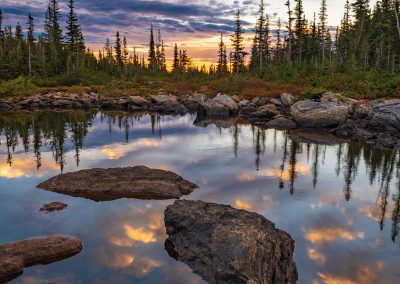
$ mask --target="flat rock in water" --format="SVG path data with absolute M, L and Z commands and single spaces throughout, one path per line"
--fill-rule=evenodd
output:
M 176 199 L 193 192 L 198 186 L 184 179 L 180 176 L 174 173 L 167 171 L 155 169 L 151 169 L 143 166 L 137 166 L 136 167 L 105 169 L 92 169 L 58 175 L 38 185 L 37 188 L 55 192 L 76 197 L 80 197 L 97 201 L 109 201 L 124 198 L 130 198 L 150 200 L 155 200 Z
M 51 236 L 47 237 L 39 237 L 2 245 L 0 245 L 0 283 L 3 283 L 17 277 L 22 274 L 24 268 L 36 265 L 44 265 L 48 264 L 71 257 L 79 253 L 83 248 L 82 242 L 74 237 L 64 236 Z
M 168 207 L 165 212 L 165 223 L 168 237 L 165 246 L 171 256 L 186 264 L 197 274 L 210 283 L 273 283 L 277 284 L 284 283 L 296 283 L 298 276 L 295 262 L 293 261 L 294 241 L 289 234 L 276 228 L 274 224 L 262 216 L 248 211 L 235 209 L 229 206 L 195 201 L 177 200 L 174 204 Z
M 42 212 L 48 213 L 57 211 L 61 211 L 67 208 L 68 206 L 68 205 L 61 202 L 51 202 L 53 203 L 45 204 L 44 204 L 42 208 L 39 210 Z

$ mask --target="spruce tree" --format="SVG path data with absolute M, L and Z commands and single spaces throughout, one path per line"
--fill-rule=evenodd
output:
M 78 18 L 75 12 L 74 1 L 75 0 L 69 0 L 69 6 L 68 4 L 69 12 L 67 22 L 66 43 L 70 51 L 71 52 L 77 54 L 85 51 L 85 44 L 80 25 L 79 26 Z
M 240 10 L 237 10 L 235 18 L 235 27 L 234 32 L 231 36 L 231 38 L 232 46 L 234 50 L 231 55 L 234 73 L 238 74 L 244 71 L 245 69 L 245 57 L 247 53 L 243 50 L 245 49 L 243 43 L 244 39 L 243 34 L 244 33 L 241 22 L 240 14 Z
M 49 49 L 50 56 L 50 60 L 52 71 L 57 75 L 61 66 L 62 41 L 62 31 L 60 27 L 60 23 L 61 15 L 59 5 L 59 0 L 49 0 L 49 4 L 47 10 L 45 14 L 45 36 Z
M 226 46 L 223 40 L 223 36 L 221 33 L 220 41 L 218 47 L 219 47 L 218 54 L 218 59 L 217 72 L 221 74 L 225 74 L 228 73 L 227 59 L 227 55 Z
M 327 30 L 327 5 L 326 0 L 322 0 L 319 15 L 319 36 L 321 44 L 322 50 L 322 62 L 326 61 L 325 60 L 325 56 L 327 40 L 327 35 L 329 32 L 329 30 Z
M 157 62 L 155 45 L 154 34 L 154 29 L 152 24 L 151 26 L 150 33 L 149 52 L 148 61 L 149 65 L 149 69 L 153 70 L 151 71 L 156 71 L 157 69 Z
M 116 63 L 118 67 L 122 67 L 123 66 L 122 53 L 122 45 L 119 31 L 118 30 L 116 34 L 115 47 L 115 55 Z
M 178 72 L 180 70 L 180 66 L 179 53 L 177 43 L 175 43 L 174 50 L 173 60 L 173 64 L 172 68 L 173 72 Z

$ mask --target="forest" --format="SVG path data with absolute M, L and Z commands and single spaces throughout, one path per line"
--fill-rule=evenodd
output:
M 287 18 L 272 23 L 264 0 L 260 1 L 258 17 L 253 30 L 248 31 L 243 28 L 240 9 L 231 17 L 235 19 L 231 34 L 221 34 L 221 39 L 216 49 L 217 61 L 209 67 L 194 65 L 187 51 L 179 49 L 177 44 L 163 42 L 161 31 L 151 25 L 147 56 L 138 54 L 121 31 L 115 31 L 115 38 L 105 40 L 104 48 L 99 51 L 92 50 L 86 46 L 74 0 L 68 0 L 68 16 L 64 20 L 61 14 L 59 0 L 49 0 L 43 25 L 44 32 L 38 37 L 35 29 L 39 23 L 28 13 L 25 25 L 19 23 L 14 27 L 4 22 L 2 10 L 0 8 L 0 95 L 26 95 L 52 88 L 78 86 L 72 89 L 77 92 L 85 86 L 104 94 L 118 94 L 126 92 L 149 93 L 161 89 L 179 94 L 192 91 L 215 92 L 224 92 L 246 96 L 275 95 L 285 91 L 305 96 L 325 91 L 341 92 L 349 96 L 359 98 L 394 97 L 400 95 L 400 0 L 379 0 L 373 7 L 368 0 L 346 0 L 342 22 L 336 27 L 328 26 L 327 0 L 321 0 L 320 8 L 311 20 L 306 18 L 302 0 L 286 1 Z M 171 66 L 167 66 L 166 46 L 173 46 Z M 251 49 L 245 48 L 245 36 L 251 32 L 253 40 Z

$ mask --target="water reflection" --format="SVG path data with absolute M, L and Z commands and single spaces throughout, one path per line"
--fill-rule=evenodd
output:
M 169 258 L 164 251 L 165 229 L 162 221 L 163 211 L 170 201 L 154 202 L 124 200 L 98 205 L 53 193 L 35 191 L 35 185 L 57 174 L 84 168 L 130 166 L 141 164 L 154 168 L 171 170 L 200 185 L 200 189 L 188 198 L 227 204 L 262 214 L 290 233 L 296 241 L 296 255 L 301 283 L 374 283 L 377 278 L 382 283 L 394 283 L 400 276 L 397 269 L 400 262 L 394 251 L 399 250 L 400 194 L 399 174 L 400 158 L 398 152 L 380 149 L 362 142 L 347 143 L 342 140 L 331 140 L 330 136 L 290 131 L 283 132 L 263 129 L 248 125 L 239 119 L 224 121 L 206 121 L 194 116 L 177 117 L 117 112 L 45 112 L 0 114 L 0 223 L 5 224 L 0 230 L 0 243 L 47 233 L 64 233 L 76 235 L 85 241 L 85 252 L 76 258 L 50 268 L 28 271 L 19 281 L 27 282 L 29 277 L 56 281 L 63 275 L 69 283 L 107 282 L 120 283 L 131 281 L 142 283 L 202 283 L 201 279 L 193 274 L 189 268 Z M 52 216 L 35 215 L 44 202 L 63 200 L 70 205 L 68 210 Z

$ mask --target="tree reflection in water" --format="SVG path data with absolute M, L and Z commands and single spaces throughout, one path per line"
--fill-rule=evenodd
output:
M 320 167 L 326 162 L 325 158 L 328 144 L 336 146 L 336 164 L 334 168 L 337 176 L 343 175 L 343 198 L 349 202 L 352 197 L 352 185 L 360 169 L 360 161 L 366 165 L 368 180 L 371 185 L 375 182 L 379 182 L 379 189 L 376 202 L 380 209 L 378 220 L 380 229 L 383 230 L 390 213 L 388 203 L 391 198 L 394 205 L 391 213 L 392 227 L 392 238 L 394 242 L 399 235 L 400 209 L 400 182 L 397 181 L 396 189 L 391 188 L 394 180 L 399 178 L 400 159 L 398 151 L 381 149 L 372 145 L 360 141 L 348 143 L 328 141 L 324 143 L 322 136 L 315 140 L 306 141 L 297 139 L 291 131 L 281 132 L 273 130 L 266 130 L 255 126 L 251 126 L 253 150 L 255 154 L 255 169 L 260 172 L 261 157 L 267 152 L 266 141 L 274 143 L 271 149 L 276 153 L 281 146 L 282 154 L 279 167 L 278 184 L 279 191 L 288 188 L 291 195 L 295 194 L 296 188 L 295 182 L 299 175 L 299 158 L 304 156 L 311 165 L 312 184 L 315 190 L 318 183 Z M 140 120 L 144 115 L 140 113 L 110 112 L 103 113 L 76 111 L 55 112 L 45 111 L 41 112 L 29 112 L 0 114 L 0 143 L 6 144 L 7 153 L 6 162 L 11 168 L 13 164 L 13 154 L 20 142 L 25 152 L 32 151 L 36 160 L 36 168 L 40 169 L 42 162 L 41 151 L 45 148 L 51 149 L 53 157 L 61 172 L 63 171 L 66 163 L 66 154 L 70 149 L 65 148 L 68 141 L 73 148 L 76 165 L 79 166 L 80 160 L 80 154 L 84 146 L 85 139 L 95 118 L 99 117 L 102 122 L 107 121 L 110 133 L 116 127 L 125 132 L 125 141 L 128 142 L 130 132 L 135 129 L 135 122 Z M 233 119 L 234 123 L 230 127 L 234 156 L 238 158 L 239 140 L 242 127 L 248 127 L 243 121 Z M 162 124 L 163 117 L 156 114 L 150 114 L 152 136 L 158 136 L 161 141 L 163 137 Z M 267 137 L 267 133 L 272 135 Z

